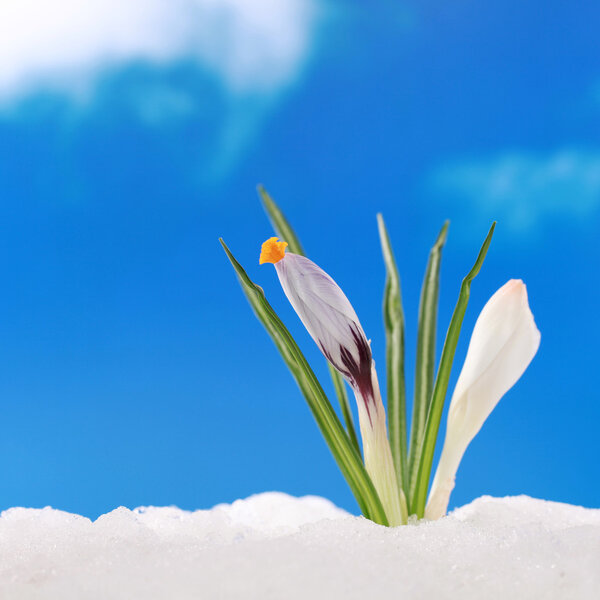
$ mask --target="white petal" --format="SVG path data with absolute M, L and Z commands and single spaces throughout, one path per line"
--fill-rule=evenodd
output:
M 311 336 L 334 367 L 343 374 L 353 387 L 357 401 L 365 464 L 367 470 L 379 495 L 390 525 L 399 525 L 406 522 L 407 514 L 405 498 L 399 489 L 388 439 L 385 412 L 369 344 L 355 312 L 347 298 L 332 278 L 313 262 L 307 258 L 287 252 L 275 265 L 283 290 Z
M 466 358 L 453 395 L 449 409 L 445 442 L 428 503 L 426 514 L 427 518 L 438 518 L 445 514 L 450 493 L 454 485 L 455 475 L 465 450 L 501 398 L 519 379 L 535 355 L 540 344 L 540 335 L 528 304 L 526 287 L 521 280 L 510 280 L 491 297 L 478 318 L 470 342 Z
M 290 278 L 300 294 L 311 294 L 317 297 L 350 320 L 358 322 L 358 318 L 350 302 L 335 281 L 322 269 L 312 261 L 305 257 L 287 252 L 282 263 Z
M 482 311 L 475 325 L 464 364 L 451 401 L 448 424 L 462 429 L 470 442 L 501 398 L 519 379 L 537 352 L 540 342 L 540 333 L 536 326 L 528 302 L 526 287 L 521 280 L 511 280 L 492 296 Z
M 346 296 L 332 278 L 314 263 L 305 257 L 286 252 L 286 256 L 275 265 L 283 290 L 311 336 L 334 366 L 353 384 L 359 382 L 351 380 L 359 377 L 358 369 L 365 379 L 370 377 L 371 352 L 369 344 L 356 314 Z M 349 354 L 355 366 L 354 370 L 348 366 L 348 357 L 345 353 Z
M 390 527 L 407 523 L 407 512 L 406 499 L 402 490 L 398 484 L 387 433 L 386 417 L 374 362 L 372 368 L 372 376 L 376 410 L 369 416 L 364 408 L 365 404 L 357 395 L 358 411 L 364 455 L 365 466 L 379 495 L 389 521 Z

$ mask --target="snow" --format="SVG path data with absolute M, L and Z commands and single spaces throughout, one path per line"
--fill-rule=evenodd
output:
M 521 496 L 502 498 L 482 497 L 441 520 L 388 529 L 351 515 L 322 498 L 311 496 L 296 498 L 272 491 L 208 510 L 190 512 L 171 507 L 119 508 L 94 520 L 53 509 L 11 508 L 0 515 L 0 598 L 24 600 L 32 599 L 179 599 L 331 599 L 442 599 L 597 598 L 600 587 L 600 509 L 588 509 Z

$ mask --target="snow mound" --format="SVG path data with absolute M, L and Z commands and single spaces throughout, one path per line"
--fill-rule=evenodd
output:
M 600 582 L 600 511 L 520 496 L 504 498 L 482 497 L 439 521 L 389 529 L 350 515 L 323 498 L 311 496 L 296 498 L 272 491 L 208 510 L 190 512 L 171 507 L 118 508 L 93 522 L 86 518 L 52 509 L 11 508 L 0 515 L 0 598 L 81 600 L 160 599 L 332 599 L 444 599 L 597 598 Z

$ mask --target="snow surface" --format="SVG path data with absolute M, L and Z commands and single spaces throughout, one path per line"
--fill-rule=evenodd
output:
M 529 498 L 524 496 L 503 498 L 482 497 L 441 520 L 392 529 L 381 527 L 360 517 L 354 517 L 322 498 L 311 496 L 297 498 L 273 491 L 203 511 L 189 512 L 172 507 L 119 508 L 94 520 L 49 508 L 39 509 L 11 508 L 0 515 L 0 599 L 50 599 L 147 599 L 322 599 L 452 599 L 600 598 L 600 509 L 590 509 Z

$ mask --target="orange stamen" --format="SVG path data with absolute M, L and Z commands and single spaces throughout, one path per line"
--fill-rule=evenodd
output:
M 262 244 L 260 256 L 259 260 L 259 264 L 270 263 L 275 264 L 285 257 L 285 248 L 289 245 L 283 241 L 278 241 L 278 237 L 271 237 Z

